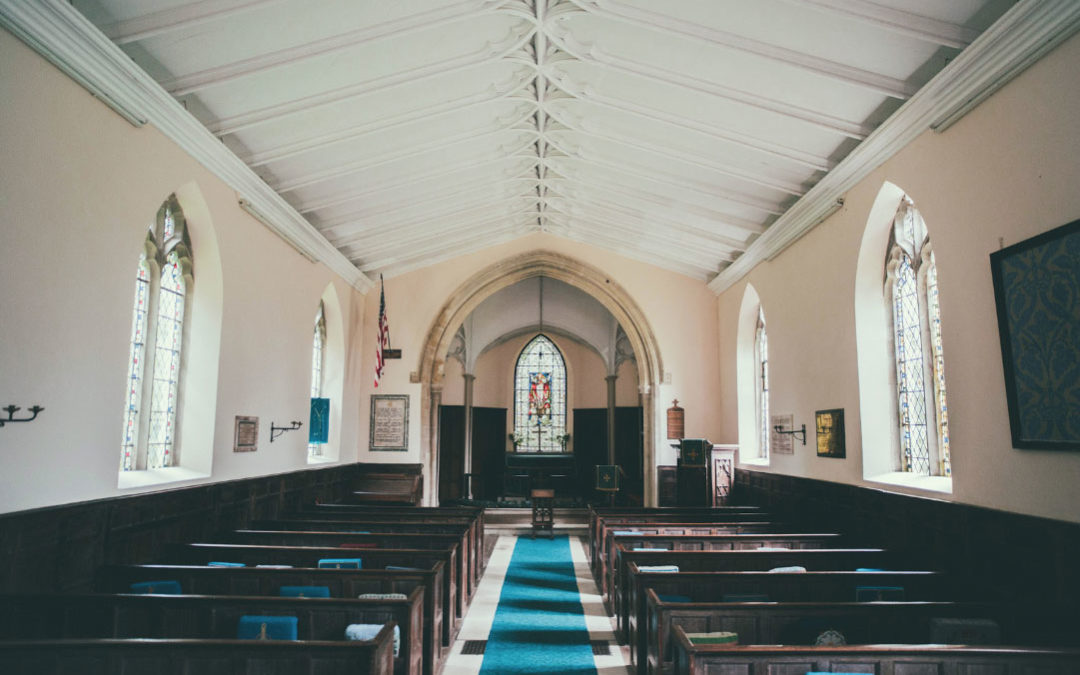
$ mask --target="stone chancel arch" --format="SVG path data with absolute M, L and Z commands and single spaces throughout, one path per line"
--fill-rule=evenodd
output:
M 543 250 L 519 255 L 492 265 L 474 275 L 451 293 L 428 330 L 418 368 L 421 387 L 421 454 L 425 473 L 424 502 L 429 505 L 435 504 L 438 487 L 438 463 L 436 453 L 438 442 L 438 413 L 445 376 L 445 360 L 460 327 L 473 310 L 485 300 L 501 290 L 526 279 L 541 277 L 555 279 L 577 288 L 603 305 L 622 326 L 637 361 L 644 421 L 643 457 L 646 505 L 654 504 L 656 499 L 655 451 L 658 443 L 657 435 L 661 430 L 653 397 L 663 371 L 658 344 L 644 313 L 627 291 L 596 268 L 568 256 Z

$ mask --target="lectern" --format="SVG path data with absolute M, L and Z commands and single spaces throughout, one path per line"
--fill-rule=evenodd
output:
M 681 439 L 677 471 L 677 506 L 697 506 L 704 507 L 713 505 L 711 478 L 712 457 L 712 445 L 707 439 Z

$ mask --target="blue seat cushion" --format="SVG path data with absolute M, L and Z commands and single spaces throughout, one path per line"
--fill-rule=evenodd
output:
M 319 598 L 329 598 L 330 594 L 329 587 L 325 586 L 281 586 L 279 590 L 279 596 L 284 597 Z
M 688 603 L 693 601 L 689 596 L 673 594 L 657 594 L 659 600 L 663 602 L 678 603 Z
M 325 559 L 318 560 L 318 568 L 351 569 L 362 569 L 362 559 L 358 558 L 329 558 Z
M 183 593 L 179 581 L 173 580 L 162 580 L 160 581 L 149 581 L 133 583 L 130 586 L 132 593 L 141 594 L 169 594 L 178 595 Z
M 900 586 L 859 586 L 855 589 L 857 602 L 885 601 L 895 601 L 904 599 L 904 588 Z
M 420 568 L 391 565 L 387 565 L 385 568 L 386 570 L 397 571 L 425 571 Z
M 297 640 L 297 633 L 298 619 L 294 616 L 271 616 L 245 615 L 240 618 L 237 629 L 237 639 L 265 640 Z
M 229 562 L 210 562 L 206 565 L 210 567 L 215 567 L 236 568 L 245 567 L 245 564 L 241 563 Z

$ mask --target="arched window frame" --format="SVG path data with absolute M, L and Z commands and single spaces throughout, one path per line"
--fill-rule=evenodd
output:
M 183 212 L 175 195 L 171 195 L 160 208 L 154 223 L 148 230 L 137 271 L 125 406 L 120 471 L 129 471 L 167 468 L 178 464 L 179 424 L 182 391 L 183 349 L 191 315 L 190 298 L 193 281 L 193 269 L 190 240 Z
M 951 476 L 948 421 L 936 263 L 928 231 L 921 215 L 909 198 L 904 196 L 894 217 L 885 259 L 884 296 L 889 307 L 886 312 L 889 322 L 888 341 L 892 362 L 893 397 L 898 433 L 894 457 L 896 470 L 919 475 Z M 906 313 L 919 324 L 916 328 L 913 322 L 907 333 L 919 341 L 897 339 L 901 332 L 898 323 L 904 316 L 902 301 L 897 295 L 901 279 L 909 275 L 913 286 L 910 297 L 918 303 L 917 309 Z
M 555 343 L 544 334 L 539 334 L 525 345 L 515 362 L 514 377 L 514 443 L 516 452 L 553 453 L 565 452 L 567 392 L 567 376 L 565 359 Z M 543 387 L 543 378 L 536 377 L 541 374 L 548 374 L 549 400 L 548 415 L 537 415 L 530 394 L 534 386 Z M 540 359 L 550 359 L 549 363 L 534 363 L 534 354 L 546 347 L 551 347 L 548 356 L 536 355 Z M 551 370 L 529 370 L 537 367 L 547 367 Z
M 770 428 L 769 419 L 769 382 L 768 359 L 768 343 L 765 319 L 762 309 L 759 305 L 757 321 L 755 328 L 754 351 L 756 400 L 756 418 L 759 436 L 758 443 L 759 459 L 768 461 L 769 453 Z
M 326 338 L 326 331 L 325 308 L 324 303 L 320 301 L 314 322 L 312 356 L 312 364 L 310 398 L 322 398 L 323 388 L 323 373 L 325 366 Z M 323 443 L 308 443 L 308 459 L 323 457 Z

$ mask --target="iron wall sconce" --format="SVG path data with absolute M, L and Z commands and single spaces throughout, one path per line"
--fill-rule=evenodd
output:
M 802 424 L 800 429 L 783 430 L 781 425 L 775 425 L 773 428 L 776 433 L 781 434 L 789 434 L 796 438 L 799 438 L 804 446 L 806 445 L 806 425 Z
M 302 422 L 298 421 L 292 421 L 289 426 L 276 426 L 272 421 L 271 428 L 271 434 L 270 441 L 271 443 L 278 437 L 288 431 L 298 430 L 302 426 Z
M 13 405 L 8 405 L 2 409 L 8 413 L 8 420 L 0 419 L 0 427 L 2 427 L 9 422 L 26 422 L 33 421 L 44 408 L 37 405 L 32 406 L 27 410 L 31 413 L 30 417 L 16 419 L 14 416 L 17 411 L 21 410 L 21 407 Z

